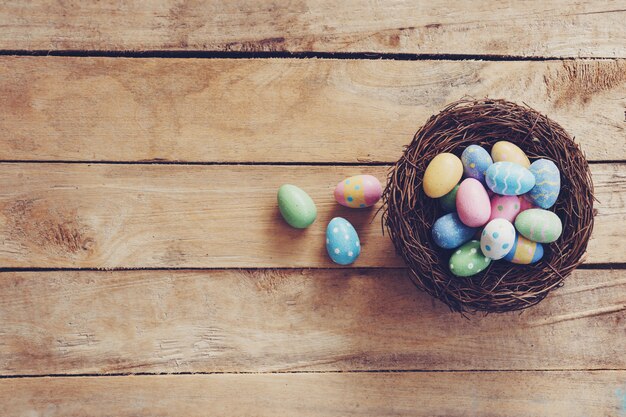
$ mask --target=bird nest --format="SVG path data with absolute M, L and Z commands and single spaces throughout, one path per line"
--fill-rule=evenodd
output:
M 445 303 L 451 310 L 461 312 L 504 312 L 525 309 L 543 300 L 550 291 L 561 286 L 565 278 L 582 262 L 593 227 L 593 185 L 588 164 L 580 148 L 560 125 L 529 107 L 502 100 L 470 100 L 464 99 L 451 104 L 438 114 L 432 117 L 419 129 L 399 160 L 391 169 L 383 196 L 384 202 L 382 220 L 398 252 L 404 258 L 409 270 L 409 275 L 416 286 Z M 431 232 L 435 220 L 443 215 L 438 200 L 426 197 L 422 185 L 425 169 L 434 157 L 443 152 L 450 152 L 459 156 L 467 146 L 474 144 L 489 148 L 499 140 L 506 140 L 516 144 L 531 158 L 546 158 L 552 160 L 561 172 L 561 188 L 559 197 L 552 210 L 559 216 L 563 224 L 563 233 L 556 242 L 544 245 L 545 253 L 540 261 L 531 265 L 519 265 L 501 261 L 494 262 L 484 271 L 468 278 L 454 276 L 447 267 L 451 251 L 438 248 L 434 243 Z

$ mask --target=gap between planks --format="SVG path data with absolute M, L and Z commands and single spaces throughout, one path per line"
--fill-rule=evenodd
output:
M 413 369 L 347 370 L 313 370 L 291 371 L 270 371 L 258 372 L 244 371 L 222 372 L 218 371 L 214 372 L 163 372 L 109 373 L 82 373 L 72 374 L 68 373 L 11 375 L 0 375 L 0 379 L 26 379 L 49 378 L 90 378 L 125 377 L 178 376 L 203 375 L 283 375 L 316 374 L 428 374 L 448 374 L 471 373 L 556 373 L 570 372 L 572 373 L 603 372 L 621 372 L 626 371 L 626 368 L 555 368 L 553 369 L 465 369 L 435 370 Z
M 562 61 L 585 60 L 615 60 L 616 56 L 581 56 L 575 57 L 543 56 L 503 55 L 491 54 L 448 54 L 390 53 L 368 52 L 325 52 L 307 51 L 299 52 L 277 51 L 204 51 L 200 50 L 188 51 L 166 50 L 126 51 L 74 50 L 0 50 L 0 56 L 38 56 L 87 58 L 96 57 L 149 59 L 147 58 L 178 59 L 315 59 L 338 60 L 383 60 L 406 61 L 488 61 L 505 62 L 528 61 Z

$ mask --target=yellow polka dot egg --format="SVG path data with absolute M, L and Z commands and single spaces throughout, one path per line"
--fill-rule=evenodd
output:
M 334 191 L 334 195 L 337 202 L 342 205 L 351 208 L 363 208 L 372 206 L 378 202 L 382 194 L 382 188 L 381 184 L 377 178 L 371 175 L 356 175 L 345 179 L 337 184 Z

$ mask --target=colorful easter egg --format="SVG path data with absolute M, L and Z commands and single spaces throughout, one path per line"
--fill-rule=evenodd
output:
M 459 188 L 460 184 L 457 184 L 450 192 L 439 198 L 440 204 L 442 208 L 445 212 L 456 212 L 456 195 Z
M 430 162 L 426 169 L 424 174 L 423 185 L 424 191 L 426 195 L 432 198 L 439 198 L 450 192 L 461 179 L 463 172 L 463 166 L 460 159 L 456 155 L 449 153 L 440 153 Z
M 558 197 L 560 189 L 560 173 L 554 162 L 546 159 L 540 159 L 533 162 L 530 166 L 529 170 L 535 177 L 536 182 L 534 187 L 527 194 L 529 200 L 537 206 L 546 209 L 552 207 L 555 203 Z
M 510 196 L 496 195 L 491 198 L 491 212 L 489 220 L 498 219 L 498 218 L 507 220 L 511 223 L 513 223 L 521 208 L 520 197 L 514 195 Z
M 535 242 L 546 243 L 550 243 L 556 241 L 560 236 L 562 232 L 562 223 L 559 217 L 553 212 L 542 209 L 529 209 L 519 214 L 515 221 L 515 226 L 519 233 L 525 237 Z
M 326 246 L 329 256 L 333 262 L 342 265 L 347 265 L 352 263 L 357 259 L 360 254 L 360 241 L 357 233 L 353 226 L 345 219 L 340 217 L 335 217 L 328 224 L 326 232 Z
M 280 212 L 283 217 L 288 224 L 295 228 L 306 228 L 312 224 L 315 220 L 317 215 L 317 210 L 312 198 L 304 191 L 295 185 L 285 184 L 279 188 L 277 196 L 278 204 Z
M 520 195 L 525 193 L 532 189 L 535 184 L 535 179 L 532 173 L 527 169 L 517 164 L 509 162 L 496 162 L 487 169 L 485 179 L 488 187 L 497 194 L 504 195 Z
M 375 204 L 380 198 L 382 194 L 382 187 L 378 179 L 371 175 L 357 175 L 345 179 L 338 183 L 334 191 L 335 198 L 338 203 L 344 206 L 352 208 L 360 208 L 369 207 Z
M 488 222 L 481 234 L 480 245 L 482 253 L 486 256 L 494 260 L 503 259 L 512 249 L 515 241 L 516 235 L 515 229 L 512 223 L 505 219 L 501 218 L 497 218 Z
M 432 234 L 435 244 L 441 248 L 450 249 L 456 248 L 472 239 L 473 236 L 477 229 L 475 228 L 469 227 L 463 224 L 456 213 L 449 213 L 436 220 L 432 228 Z
M 463 166 L 463 170 L 466 177 L 475 179 L 481 182 L 484 182 L 484 176 L 487 169 L 493 162 L 491 157 L 485 149 L 477 145 L 470 145 L 462 152 L 461 159 Z
M 467 178 L 461 183 L 456 196 L 456 202 L 457 212 L 460 219 L 465 225 L 472 227 L 478 227 L 484 225 L 488 221 L 491 211 L 489 197 L 483 185 L 477 180 L 473 178 Z
M 524 152 L 516 145 L 510 142 L 506 141 L 499 141 L 492 147 L 491 154 L 492 158 L 494 162 L 510 162 L 515 163 L 527 169 L 530 165 L 530 161 Z
M 503 259 L 516 264 L 530 264 L 538 261 L 544 256 L 544 249 L 541 243 L 531 241 L 525 238 L 521 235 L 517 234 L 515 241 L 511 250 Z
M 484 270 L 488 267 L 491 262 L 490 258 L 483 255 L 480 249 L 480 242 L 476 240 L 473 240 L 466 243 L 453 253 L 449 261 L 449 266 L 450 270 L 454 275 L 464 277 L 471 276 Z
M 528 194 L 524 194 L 524 195 L 519 196 L 520 206 L 520 213 L 527 210 L 537 208 L 533 203 L 528 200 Z

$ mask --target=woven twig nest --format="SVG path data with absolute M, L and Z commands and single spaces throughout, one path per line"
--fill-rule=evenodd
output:
M 539 303 L 553 289 L 561 286 L 563 281 L 582 261 L 593 227 L 593 186 L 588 164 L 580 148 L 560 125 L 532 109 L 506 101 L 485 99 L 481 100 L 462 100 L 451 104 L 438 114 L 430 118 L 406 148 L 403 155 L 391 169 L 384 195 L 383 222 L 398 252 L 404 259 L 409 269 L 409 275 L 416 286 L 447 304 L 455 312 L 503 312 L 523 309 Z M 457 277 L 450 273 L 448 266 L 451 251 L 438 248 L 433 242 L 431 231 L 435 220 L 443 214 L 438 200 L 427 197 L 423 192 L 422 181 L 427 164 L 439 153 L 450 152 L 459 156 L 468 145 L 477 144 L 489 149 L 500 139 L 515 143 L 531 158 L 546 158 L 555 162 L 561 173 L 561 189 L 556 205 L 551 208 L 563 222 L 563 233 L 556 242 L 544 245 L 545 253 L 540 261 L 532 265 L 517 265 L 502 260 L 494 262 L 484 271 L 468 278 Z

